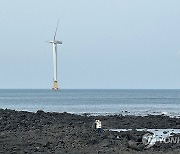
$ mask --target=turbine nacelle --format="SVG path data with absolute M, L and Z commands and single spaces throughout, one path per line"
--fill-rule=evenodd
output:
M 55 44 L 62 44 L 62 41 L 58 41 L 54 40 L 52 41 L 48 42 L 50 43 Z

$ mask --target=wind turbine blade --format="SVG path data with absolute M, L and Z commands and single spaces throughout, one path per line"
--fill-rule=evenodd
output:
M 59 22 L 59 18 L 57 24 L 57 25 L 54 36 L 54 40 L 55 40 L 58 27 Z

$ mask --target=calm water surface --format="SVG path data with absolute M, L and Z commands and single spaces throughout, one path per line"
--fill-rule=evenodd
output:
M 107 114 L 122 114 L 120 113 L 129 114 L 143 115 L 150 114 L 157 114 L 166 113 L 172 115 L 180 115 L 180 90 L 62 90 L 58 91 L 46 90 L 0 90 L 0 108 L 6 108 L 10 109 L 31 111 L 35 112 L 38 110 L 42 110 L 54 112 L 63 112 L 78 113 Z M 130 112 L 128 113 L 124 111 Z

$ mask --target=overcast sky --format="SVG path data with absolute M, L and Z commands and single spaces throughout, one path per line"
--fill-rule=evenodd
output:
M 7 88 L 43 88 L 47 89 L 52 87 L 53 76 L 52 53 L 52 45 L 45 42 L 52 40 L 58 19 L 59 17 L 59 28 L 57 34 L 57 39 L 62 40 L 63 45 L 58 46 L 58 79 L 60 87 L 64 89 L 79 88 L 89 89 L 88 88 L 122 89 L 126 88 L 130 89 L 169 88 L 180 88 L 180 0 L 52 0 L 31 0 L 27 1 L 23 0 L 0 0 L 0 89 Z

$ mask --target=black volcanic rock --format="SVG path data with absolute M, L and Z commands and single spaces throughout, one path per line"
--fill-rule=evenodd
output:
M 63 113 L 55 113 L 45 112 L 40 110 L 35 113 L 21 111 L 7 110 L 0 109 L 0 153 L 15 153 L 19 154 L 24 153 L 70 153 L 74 154 L 75 153 L 87 153 L 91 154 L 98 153 L 115 153 L 154 153 L 154 154 L 163 152 L 170 153 L 180 153 L 180 144 L 166 144 L 158 143 L 149 149 L 145 149 L 142 143 L 142 136 L 147 132 L 140 132 L 136 131 L 135 128 L 179 128 L 180 123 L 180 119 L 175 118 L 171 118 L 167 116 L 157 115 L 151 115 L 143 117 L 139 116 L 124 116 L 120 115 L 98 116 L 91 116 L 88 114 L 80 115 L 70 114 L 65 112 Z M 99 119 L 102 121 L 103 129 L 116 128 L 131 128 L 135 130 L 125 132 L 110 132 L 106 130 L 102 134 L 98 134 L 95 130 L 92 129 L 92 125 L 95 119 Z

